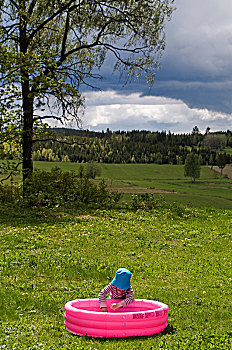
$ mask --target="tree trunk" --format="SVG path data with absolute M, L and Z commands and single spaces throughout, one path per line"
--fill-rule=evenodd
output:
M 26 179 L 31 175 L 33 171 L 32 152 L 33 128 L 33 96 L 30 88 L 28 67 L 27 66 L 27 57 L 28 45 L 26 25 L 27 25 L 26 8 L 26 0 L 19 0 L 20 16 L 20 40 L 20 51 L 22 55 L 21 70 L 20 72 L 21 76 L 22 98 L 22 106 L 23 114 L 22 112 L 23 128 L 22 138 L 23 158 L 23 163 L 22 167 L 23 173 L 23 198 L 25 198 L 27 191 Z
M 23 156 L 23 193 L 25 198 L 26 189 L 25 180 L 32 174 L 33 170 L 32 154 L 33 136 L 33 99 L 32 99 L 28 97 L 29 93 L 25 91 L 25 96 L 23 93 L 23 134 L 22 138 Z M 27 90 L 27 87 L 24 86 L 24 89 Z M 21 84 L 24 85 L 28 85 L 25 83 Z

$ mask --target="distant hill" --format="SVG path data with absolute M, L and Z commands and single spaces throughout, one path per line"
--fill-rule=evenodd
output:
M 91 161 L 106 163 L 146 163 L 169 164 L 184 164 L 186 156 L 190 152 L 194 152 L 198 154 L 202 165 L 217 165 L 218 161 L 218 154 L 223 153 L 227 164 L 232 163 L 232 131 L 203 134 L 199 133 L 197 129 L 189 134 L 175 134 L 163 132 L 140 131 L 136 130 L 130 131 L 118 131 L 114 132 L 109 130 L 100 132 L 85 130 L 79 130 L 64 128 L 51 129 L 53 133 L 52 140 L 40 141 L 35 143 L 33 151 L 33 160 L 56 161 L 86 162 Z M 55 143 L 54 139 L 59 141 Z M 227 153 L 224 148 L 227 148 Z

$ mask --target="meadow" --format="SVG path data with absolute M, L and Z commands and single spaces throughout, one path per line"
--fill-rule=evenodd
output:
M 0 335 L 0 349 L 155 349 L 232 349 L 231 314 L 232 305 L 231 292 L 232 275 L 231 260 L 232 238 L 231 240 L 232 211 L 223 209 L 205 208 L 193 208 L 175 205 L 158 207 L 150 212 L 123 210 L 100 210 L 80 212 L 61 208 L 47 209 L 4 207 L 0 205 L 0 266 L 1 270 L 0 311 L 1 322 Z M 74 336 L 65 329 L 63 315 L 65 303 L 69 300 L 80 298 L 97 298 L 100 290 L 111 281 L 117 268 L 122 266 L 130 269 L 133 273 L 132 284 L 136 298 L 159 300 L 169 305 L 169 325 L 166 330 L 159 334 L 145 337 L 117 339 L 102 339 Z
M 115 191 L 121 193 L 121 200 L 125 202 L 130 202 L 131 194 L 148 193 L 155 193 L 163 198 L 168 203 L 175 203 L 199 207 L 212 206 L 218 208 L 232 209 L 232 165 L 227 165 L 223 170 L 223 175 L 220 175 L 220 170 L 217 166 L 212 168 L 205 166 L 201 166 L 201 177 L 192 184 L 190 178 L 184 177 L 184 165 L 168 165 L 146 164 L 106 164 L 100 163 L 101 175 L 96 180 L 104 179 L 111 191 Z M 42 170 L 49 171 L 54 167 L 58 167 L 65 171 L 78 171 L 80 164 L 68 162 L 52 162 L 34 161 L 34 168 Z M 21 182 L 21 175 L 16 175 L 13 179 L 17 182 Z M 0 180 L 5 174 L 0 175 Z
M 126 349 L 157 350 L 232 349 L 231 314 L 232 305 L 231 290 L 232 276 L 231 257 L 232 241 L 231 236 L 232 218 L 231 197 L 232 181 L 206 167 L 202 167 L 201 178 L 193 184 L 183 176 L 183 166 L 144 164 L 101 164 L 102 170 L 100 178 L 105 178 L 110 189 L 122 192 L 122 206 L 113 210 L 94 209 L 52 208 L 27 208 L 0 204 L 0 315 L 1 319 L 0 336 L 0 349 L 75 349 L 79 350 Z M 120 267 L 129 268 L 133 273 L 132 284 L 136 298 L 159 300 L 169 305 L 169 326 L 162 332 L 153 336 L 116 339 L 104 339 L 74 336 L 65 329 L 63 316 L 65 302 L 78 298 L 97 298 L 100 290 L 113 279 L 115 270 Z M 154 209 L 149 211 L 134 211 L 129 208 L 131 193 L 155 193 L 156 198 L 162 198 Z M 78 170 L 78 163 L 61 163 L 35 162 L 35 168 L 49 170 L 56 165 L 66 170 Z
M 191 183 L 190 178 L 184 177 L 184 165 L 168 165 L 146 164 L 100 164 L 102 172 L 99 178 L 104 179 L 108 185 L 111 191 L 116 191 L 122 194 L 122 199 L 130 202 L 131 194 L 142 193 L 157 193 L 158 196 L 161 195 L 163 199 L 169 203 L 176 203 L 191 206 L 213 206 L 219 208 L 223 208 L 232 209 L 232 180 L 220 175 L 219 173 L 205 166 L 202 166 L 200 179 L 197 179 L 195 183 Z M 63 162 L 59 163 L 51 162 L 34 162 L 35 169 L 50 171 L 52 167 L 57 166 L 66 171 L 77 171 L 80 165 L 75 163 Z M 227 171 L 230 175 L 231 166 L 227 166 L 224 170 L 225 175 Z

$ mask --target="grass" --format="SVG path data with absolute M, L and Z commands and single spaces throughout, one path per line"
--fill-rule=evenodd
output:
M 113 191 L 117 191 L 123 194 L 122 197 L 123 200 L 129 200 L 129 194 L 138 193 L 162 193 L 166 201 L 170 203 L 176 202 L 186 204 L 192 206 L 212 206 L 220 208 L 232 209 L 232 200 L 231 196 L 232 184 L 232 168 L 230 164 L 223 170 L 223 174 L 227 174 L 230 178 L 219 175 L 217 166 L 212 170 L 208 167 L 202 166 L 200 179 L 198 179 L 192 184 L 189 178 L 184 177 L 184 165 L 168 165 L 146 164 L 100 164 L 102 169 L 100 178 L 104 178 L 109 187 Z M 35 169 L 50 171 L 52 167 L 57 166 L 66 171 L 78 171 L 80 164 L 67 162 L 39 162 L 34 162 Z M 15 181 L 20 181 L 19 176 Z
M 232 148 L 227 147 L 227 148 L 224 149 L 224 151 L 228 154 L 232 155 Z
M 190 180 L 184 177 L 184 171 L 183 166 L 173 165 L 164 165 L 148 164 L 144 165 L 136 164 L 109 164 L 102 164 L 102 177 L 109 179 L 109 183 L 113 190 L 117 190 L 122 193 L 142 193 L 146 192 L 153 193 L 162 193 L 162 196 L 170 203 L 176 202 L 190 205 L 191 206 L 214 206 L 220 208 L 225 208 L 232 209 L 231 191 L 232 189 L 232 181 L 216 173 L 207 167 L 202 167 L 201 176 L 195 183 L 191 183 Z M 123 196 L 126 200 L 129 196 Z
M 83 213 L 59 209 L 50 210 L 26 209 L 0 206 L 0 266 L 1 270 L 0 311 L 1 322 L 0 337 L 0 349 L 156 349 L 231 349 L 232 344 L 231 321 L 231 287 L 232 277 L 231 256 L 232 242 L 231 237 L 232 211 L 206 208 L 190 208 L 174 205 L 149 212 L 111 211 L 101 210 Z M 97 297 L 100 290 L 113 278 L 115 271 L 118 267 L 127 267 L 133 272 L 132 283 L 136 298 L 144 298 L 162 301 L 170 306 L 168 329 L 164 332 L 154 336 L 122 339 L 97 339 L 72 335 L 64 328 L 63 311 L 64 305 L 69 299 Z

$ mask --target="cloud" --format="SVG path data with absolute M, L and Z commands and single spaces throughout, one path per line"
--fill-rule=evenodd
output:
M 116 73 L 112 74 L 112 57 L 110 54 L 100 72 L 104 79 L 95 83 L 103 90 L 113 90 L 117 91 L 121 94 L 126 93 L 138 92 L 144 95 L 150 94 L 154 96 L 161 96 L 184 101 L 190 108 L 205 109 L 228 114 L 232 113 L 232 59 L 232 24 L 231 20 L 232 14 L 232 0 L 176 0 L 175 4 L 176 10 L 173 14 L 171 21 L 167 23 L 165 32 L 166 32 L 167 43 L 166 48 L 161 59 L 161 67 L 156 76 L 156 80 L 151 90 L 146 83 L 142 79 L 122 87 L 124 80 L 119 81 L 119 74 Z M 229 125 L 223 124 L 223 128 L 231 128 L 231 124 Z
M 232 50 L 232 25 L 231 21 L 232 9 L 232 2 L 229 0 L 187 0 L 178 0 L 176 3 L 176 10 L 171 21 L 167 24 L 167 45 L 163 62 L 163 68 L 165 66 L 170 80 L 171 72 L 173 77 L 177 77 L 183 79 L 212 80 L 226 78 L 228 71 L 231 72 L 232 66 L 231 58 Z
M 158 131 L 164 130 L 179 133 L 184 132 L 188 134 L 196 124 L 203 133 L 209 125 L 212 131 L 227 129 L 221 125 L 232 125 L 232 114 L 227 114 L 218 112 L 214 112 L 207 109 L 203 109 L 191 108 L 181 100 L 177 99 L 155 96 L 144 96 L 140 93 L 122 94 L 112 91 L 102 91 L 100 92 L 86 92 L 86 109 L 83 121 L 83 127 L 92 130 L 105 130 L 109 128 L 112 130 L 149 130 Z
M 103 91 L 97 92 L 83 87 L 83 93 L 86 97 L 86 111 L 83 121 L 83 127 L 95 130 L 104 130 L 108 127 L 112 130 L 129 130 L 133 129 L 164 130 L 178 133 L 183 132 L 190 132 L 196 124 L 202 132 L 209 126 L 212 131 L 232 129 L 232 24 L 231 20 L 232 14 L 232 0 L 176 0 L 175 5 L 177 9 L 173 14 L 172 19 L 166 26 L 167 45 L 161 60 L 161 69 L 157 72 L 155 84 L 150 90 L 145 81 L 141 79 L 122 87 L 124 80 L 120 80 L 120 74 L 115 71 L 112 75 L 113 57 L 109 54 L 101 70 L 96 72 L 103 76 L 103 80 L 94 82 Z

